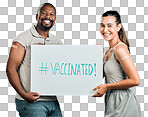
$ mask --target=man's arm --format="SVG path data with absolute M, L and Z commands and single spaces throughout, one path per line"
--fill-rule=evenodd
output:
M 40 96 L 39 94 L 34 92 L 30 92 L 26 93 L 22 87 L 17 71 L 20 64 L 25 54 L 25 49 L 22 45 L 17 42 L 14 42 L 11 48 L 7 64 L 6 72 L 10 83 L 19 95 L 27 101 L 29 102 L 33 102 L 39 98 Z

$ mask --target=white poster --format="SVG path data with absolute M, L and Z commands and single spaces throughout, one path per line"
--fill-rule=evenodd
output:
M 31 48 L 31 91 L 33 92 L 37 92 L 41 95 L 73 95 L 77 96 L 82 95 L 87 95 L 91 96 L 95 93 L 92 88 L 94 88 L 103 82 L 103 47 L 100 45 L 33 45 Z

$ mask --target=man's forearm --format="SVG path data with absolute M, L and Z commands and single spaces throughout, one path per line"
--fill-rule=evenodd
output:
M 6 72 L 10 83 L 16 91 L 21 97 L 24 97 L 25 92 L 26 93 L 22 87 L 22 85 L 21 85 L 19 77 L 16 70 L 10 69 L 12 70 L 7 69 Z

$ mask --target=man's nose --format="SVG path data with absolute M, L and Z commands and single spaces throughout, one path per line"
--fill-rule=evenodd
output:
M 47 12 L 46 16 L 47 18 L 52 19 L 52 17 L 49 12 L 48 14 Z

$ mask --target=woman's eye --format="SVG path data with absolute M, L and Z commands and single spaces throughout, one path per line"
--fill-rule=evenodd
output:
M 110 25 L 108 25 L 108 27 L 113 27 Z
M 103 27 L 105 26 L 101 24 L 100 26 Z

